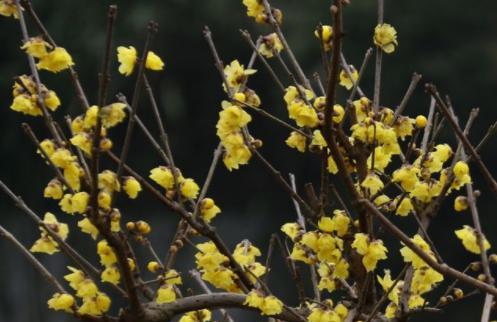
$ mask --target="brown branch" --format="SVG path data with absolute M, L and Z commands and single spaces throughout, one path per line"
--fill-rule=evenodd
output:
M 190 270 L 190 274 L 197 283 L 203 290 L 206 294 L 212 294 L 212 292 L 208 286 L 202 279 L 199 272 L 196 270 Z M 231 322 L 235 322 L 234 321 L 227 311 L 221 307 L 220 311 L 225 321 Z
M 258 311 L 257 309 L 243 305 L 247 296 L 233 293 L 214 293 L 212 294 L 204 294 L 182 298 L 170 303 L 159 305 L 152 303 L 148 304 L 145 310 L 145 320 L 151 322 L 164 322 L 168 321 L 175 316 L 186 312 L 198 310 L 206 308 L 210 309 L 225 308 L 239 308 L 254 311 Z M 297 316 L 291 311 L 284 308 L 283 312 L 277 315 L 273 316 L 273 318 L 291 322 L 303 322 L 306 320 L 303 317 Z
M 62 141 L 55 127 L 54 128 L 53 120 L 51 115 L 47 109 L 45 104 L 44 95 L 41 90 L 41 82 L 40 78 L 35 62 L 34 57 L 27 53 L 26 52 L 31 73 L 34 78 L 36 86 L 37 94 L 37 103 L 41 110 L 46 125 L 48 129 L 58 145 L 62 145 Z M 21 29 L 23 43 L 29 42 L 29 35 L 27 29 L 26 23 L 24 17 L 23 10 L 20 4 L 20 0 L 15 0 L 16 7 L 19 17 L 19 21 Z
M 376 217 L 383 226 L 388 231 L 403 243 L 432 268 L 443 275 L 454 277 L 469 285 L 495 296 L 497 295 L 497 288 L 489 284 L 482 282 L 451 267 L 444 263 L 439 263 L 415 244 L 409 237 L 396 226 L 384 215 L 376 208 L 376 206 L 366 199 L 361 199 L 360 201 L 369 211 L 372 214 Z
M 412 77 L 411 82 L 409 85 L 407 90 L 401 102 L 397 108 L 394 113 L 394 119 L 397 119 L 404 111 L 417 85 L 421 79 L 422 75 L 415 73 L 414 73 Z
M 462 143 L 465 149 L 469 154 L 475 162 L 479 168 L 487 184 L 494 195 L 497 196 L 497 183 L 488 169 L 481 159 L 477 152 L 467 137 L 463 132 L 457 123 L 455 119 L 449 110 L 447 106 L 440 96 L 436 88 L 433 84 L 427 84 L 426 87 L 427 91 L 434 97 L 437 102 L 436 106 L 449 122 L 455 133 Z
M 33 267 L 51 284 L 58 292 L 63 293 L 68 293 L 63 287 L 57 280 L 45 267 L 42 263 L 38 261 L 34 255 L 25 247 L 7 230 L 0 224 L 0 237 L 2 237 L 13 244 L 13 246 L 19 250 L 28 260 Z
M 123 165 L 126 161 L 131 143 L 131 140 L 133 132 L 135 121 L 134 115 L 136 115 L 140 99 L 143 79 L 143 77 L 145 70 L 145 66 L 149 50 L 153 37 L 157 32 L 158 25 L 154 22 L 150 22 L 148 28 L 147 36 L 144 47 L 142 56 L 139 62 L 137 79 L 136 79 L 131 106 L 131 110 L 129 118 L 122 150 L 121 149 L 120 159 L 116 173 L 119 180 L 123 170 Z
M 272 13 L 270 3 L 266 0 L 262 0 L 265 10 L 266 15 L 268 16 L 269 22 L 274 30 L 278 36 L 292 65 L 296 72 L 297 76 L 304 87 L 308 89 L 312 90 L 311 84 L 307 78 L 287 41 L 278 23 L 274 17 Z

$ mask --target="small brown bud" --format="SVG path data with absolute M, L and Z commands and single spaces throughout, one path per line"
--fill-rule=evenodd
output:
M 259 139 L 255 139 L 252 143 L 252 145 L 256 148 L 261 148 L 263 145 L 263 141 Z
M 481 196 L 481 191 L 479 190 L 475 190 L 474 193 L 474 197 L 477 198 Z
M 174 245 L 171 245 L 169 249 L 170 253 L 174 254 L 178 252 L 178 247 Z
M 134 222 L 127 222 L 126 225 L 126 227 L 128 231 L 132 231 L 135 230 L 136 226 Z
M 470 265 L 471 270 L 477 272 L 481 270 L 481 266 L 480 262 L 472 262 Z
M 464 295 L 464 293 L 462 289 L 458 288 L 454 288 L 453 293 L 456 299 L 461 299 Z
M 497 254 L 491 254 L 489 257 L 490 262 L 493 264 L 497 264 Z
M 478 280 L 483 281 L 481 282 L 485 282 L 487 278 L 485 274 L 479 274 L 478 276 Z
M 169 190 L 166 193 L 166 198 L 173 200 L 172 199 L 174 198 L 175 194 L 175 190 L 173 189 Z
M 179 239 L 177 239 L 174 243 L 175 246 L 179 249 L 183 247 L 184 245 L 183 241 Z
M 446 296 L 442 296 L 439 301 L 440 304 L 444 305 L 448 303 L 448 300 Z
M 141 234 L 145 235 L 150 233 L 151 229 L 150 225 L 144 221 L 140 220 L 141 221 L 136 222 L 136 228 Z

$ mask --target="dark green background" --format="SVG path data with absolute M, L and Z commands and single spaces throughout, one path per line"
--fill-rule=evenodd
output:
M 186 175 L 202 183 L 217 141 L 214 128 L 223 95 L 220 80 L 201 32 L 204 25 L 209 25 L 222 58 L 226 63 L 237 57 L 243 64 L 249 60 L 250 50 L 239 34 L 238 29 L 247 27 L 254 36 L 270 32 L 267 26 L 258 26 L 246 16 L 241 0 L 146 0 L 142 1 L 117 1 L 119 8 L 115 45 L 133 45 L 140 50 L 143 46 L 146 25 L 151 18 L 161 25 L 153 48 L 166 62 L 165 72 L 149 74 L 163 113 L 176 161 Z M 464 122 L 472 107 L 482 108 L 471 138 L 476 143 L 497 115 L 494 104 L 497 79 L 497 2 L 490 0 L 471 1 L 421 0 L 417 1 L 386 1 L 385 21 L 394 25 L 398 31 L 399 46 L 395 53 L 385 57 L 381 104 L 392 107 L 398 105 L 414 71 L 424 74 L 423 82 L 434 81 L 442 92 L 450 94 L 456 109 Z M 53 175 L 35 155 L 33 147 L 20 129 L 20 122 L 30 122 L 40 137 L 47 136 L 41 121 L 10 111 L 12 77 L 28 72 L 27 60 L 20 49 L 20 29 L 15 20 L 0 17 L 0 103 L 0 176 L 40 214 L 48 210 L 57 211 L 54 202 L 41 198 L 44 185 Z M 271 233 L 283 223 L 296 218 L 291 201 L 254 158 L 250 165 L 230 174 L 223 166 L 218 169 L 210 194 L 224 210 L 215 222 L 231 247 L 244 238 L 250 238 L 264 250 Z M 96 99 L 97 79 L 104 43 L 107 6 L 115 2 L 97 0 L 63 1 L 33 1 L 39 14 L 57 42 L 72 53 L 83 84 L 93 104 Z M 0 322 L 70 321 L 67 316 L 49 311 L 45 303 L 52 291 L 27 262 L 4 241 L 0 241 Z M 318 22 L 329 23 L 329 1 L 280 0 L 273 3 L 285 12 L 284 32 L 308 75 L 321 70 L 319 46 L 312 33 Z M 285 129 L 255 115 L 251 133 L 266 142 L 261 151 L 283 173 L 296 172 L 298 183 L 317 182 L 318 159 L 295 153 L 282 144 L 288 133 Z M 344 52 L 349 62 L 357 66 L 361 63 L 365 50 L 372 45 L 371 37 L 375 22 L 376 2 L 354 0 L 345 12 Z M 144 193 L 135 203 L 122 203 L 125 220 L 144 219 L 153 223 L 153 240 L 159 253 L 164 254 L 177 218 Z M 468 255 L 453 235 L 453 230 L 471 222 L 468 214 L 457 214 L 446 206 L 429 231 L 446 260 L 459 268 L 478 257 Z M 37 228 L 2 195 L 0 199 L 1 224 L 11 230 L 25 245 L 31 245 L 38 236 Z M 260 94 L 265 109 L 279 116 L 286 115 L 281 93 L 259 64 L 259 71 L 248 84 Z M 65 114 L 76 115 L 80 113 L 67 73 L 54 75 L 41 71 L 43 82 L 58 93 L 64 103 L 55 115 L 60 121 Z M 131 148 L 130 163 L 144 174 L 160 163 L 157 155 L 137 129 Z M 417 320 L 475 321 L 479 319 L 482 296 L 450 308 L 445 314 L 431 317 L 421 315 Z M 495 204 L 484 185 L 479 204 L 483 223 L 488 239 L 496 245 Z M 289 278 L 283 270 L 276 268 L 271 285 L 276 293 L 292 303 L 296 299 L 287 295 L 293 291 Z M 121 91 L 130 97 L 135 77 L 125 78 L 117 73 L 115 60 L 111 68 L 114 72 L 110 91 L 112 95 Z M 420 85 L 407 109 L 407 114 L 413 116 L 427 111 L 429 100 Z M 74 228 L 69 239 L 96 263 L 94 244 Z M 41 259 L 58 277 L 65 272 L 66 260 L 62 254 L 51 257 L 41 255 Z M 483 155 L 493 172 L 496 159 L 494 139 Z M 156 131 L 148 103 L 143 99 L 139 114 Z M 361 85 L 368 95 L 372 94 L 372 63 Z M 394 274 L 399 270 L 398 241 L 388 241 L 395 263 Z M 179 267 L 192 268 L 188 249 L 179 259 Z M 411 234 L 416 228 L 409 218 L 400 223 Z M 61 214 L 59 218 L 74 225 L 77 219 Z M 123 134 L 123 125 L 111 133 L 115 139 Z M 455 141 L 448 130 L 444 136 L 450 143 Z M 476 182 L 480 182 L 477 171 L 473 168 Z M 34 27 L 30 24 L 31 35 L 36 35 Z M 251 315 L 241 319 L 259 319 Z

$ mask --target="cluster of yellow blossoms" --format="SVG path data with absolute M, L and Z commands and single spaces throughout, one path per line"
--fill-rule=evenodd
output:
M 290 256 L 293 260 L 303 262 L 310 265 L 317 265 L 320 278 L 318 286 L 320 290 L 327 290 L 332 293 L 335 290 L 338 280 L 348 278 L 349 274 L 349 264 L 344 256 L 344 242 L 343 237 L 349 232 L 351 221 L 348 215 L 342 210 L 337 209 L 333 211 L 333 216 L 324 216 L 319 220 L 318 225 L 319 230 L 311 231 L 306 231 L 297 223 L 286 223 L 280 228 L 294 243 Z
M 256 22 L 261 24 L 269 22 L 269 16 L 265 9 L 265 7 L 262 0 L 243 0 L 243 3 L 247 9 L 247 16 L 254 18 Z M 277 23 L 281 25 L 283 20 L 283 15 L 281 10 L 275 8 L 271 8 L 271 15 L 273 16 Z
M 247 296 L 244 304 L 250 307 L 253 307 L 259 309 L 263 315 L 267 315 L 269 316 L 281 313 L 282 312 L 283 304 L 279 299 L 272 295 L 266 296 L 260 294 L 256 291 L 251 291 Z
M 167 273 L 163 274 L 164 277 L 160 287 L 157 291 L 156 298 L 156 303 L 160 304 L 174 302 L 176 299 L 176 293 L 175 289 L 176 285 L 181 285 L 182 281 L 181 276 L 174 270 L 169 270 Z M 153 265 L 148 265 L 150 270 L 155 270 L 155 268 L 151 267 Z
M 64 276 L 65 280 L 69 282 L 70 287 L 76 291 L 76 296 L 82 300 L 82 305 L 77 310 L 78 314 L 87 315 L 98 316 L 103 314 L 109 310 L 111 301 L 107 295 L 99 290 L 97 286 L 91 279 L 87 278 L 84 272 L 69 266 L 68 269 L 72 272 Z M 62 310 L 68 312 L 73 312 L 76 308 L 76 301 L 72 295 L 64 293 L 55 293 L 48 302 L 49 307 L 55 310 Z
M 400 251 L 404 259 L 404 262 L 411 264 L 414 270 L 413 276 L 409 290 L 408 305 L 410 309 L 418 308 L 424 305 L 425 301 L 422 295 L 433 289 L 437 284 L 443 280 L 443 276 L 431 268 L 418 256 L 408 247 L 404 246 Z M 385 314 L 386 318 L 394 318 L 399 305 L 400 295 L 403 289 L 404 285 L 402 281 L 399 281 L 387 298 L 391 301 L 386 309 Z M 426 253 L 434 259 L 434 255 L 428 244 L 419 235 L 415 235 L 412 241 Z M 378 276 L 378 281 L 385 291 L 389 290 L 393 284 L 390 273 L 387 269 L 383 277 Z
M 119 68 L 119 72 L 124 75 L 128 76 L 132 74 L 138 61 L 137 50 L 132 46 L 126 47 L 120 45 L 117 49 L 117 59 L 120 64 Z M 164 67 L 164 63 L 161 58 L 152 51 L 148 51 L 147 56 L 145 63 L 145 68 L 155 71 L 161 71 Z
M 50 255 L 59 251 L 58 245 L 48 233 L 45 228 L 40 227 L 41 232 L 41 236 L 33 245 L 30 250 L 32 252 L 36 252 L 45 253 Z M 63 223 L 59 223 L 57 219 L 54 214 L 47 212 L 44 217 L 43 223 L 54 232 L 57 234 L 60 239 L 65 240 L 69 233 L 69 229 L 67 224 Z
M 225 255 L 221 254 L 213 242 L 211 241 L 195 245 L 199 251 L 195 255 L 197 268 L 199 269 L 202 279 L 210 283 L 217 288 L 232 292 L 242 292 L 237 284 L 238 278 L 234 272 L 230 269 L 228 264 L 229 260 Z M 233 254 L 234 258 L 246 273 L 251 280 L 255 282 L 256 278 L 265 274 L 266 269 L 263 265 L 256 261 L 256 257 L 261 255 L 260 249 L 252 245 L 247 241 L 243 241 L 237 245 Z
M 281 41 L 276 33 L 272 33 L 268 35 L 263 37 L 262 38 L 262 42 L 258 50 L 260 54 L 267 58 L 271 58 L 280 53 L 283 49 L 283 45 Z
M 16 4 L 14 0 L 0 0 L 0 15 L 7 17 L 13 16 L 14 18 L 18 19 L 19 16 Z
M 39 37 L 34 37 L 27 40 L 21 48 L 27 52 L 30 55 L 37 59 L 38 59 L 37 68 L 47 70 L 51 72 L 56 73 L 66 69 L 74 65 L 72 58 L 65 48 L 59 47 L 54 47 Z
M 310 312 L 309 316 L 306 318 L 310 322 L 341 322 L 345 320 L 349 314 L 349 311 L 346 306 L 341 303 L 337 303 L 336 307 L 331 299 L 327 299 L 318 305 L 315 303 L 308 305 Z
M 220 139 L 225 151 L 223 161 L 228 170 L 238 169 L 240 165 L 247 164 L 253 154 L 247 144 L 257 145 L 260 141 L 252 139 L 246 129 L 247 124 L 252 120 L 251 116 L 242 108 L 247 105 L 254 107 L 259 107 L 261 103 L 257 94 L 253 91 L 245 86 L 248 76 L 254 74 L 256 71 L 252 69 L 246 69 L 236 59 L 225 67 L 224 71 L 226 82 L 223 86 L 224 90 L 232 95 L 232 102 L 222 101 L 222 110 L 219 114 L 219 119 L 216 125 L 217 131 L 217 135 Z
M 57 95 L 54 91 L 48 89 L 42 84 L 40 84 L 40 88 L 38 89 L 33 79 L 26 75 L 21 75 L 15 80 L 12 93 L 13 97 L 13 101 L 11 105 L 11 109 L 17 112 L 32 116 L 39 116 L 43 115 L 42 108 L 39 104 L 43 104 L 48 110 L 53 111 L 57 110 L 61 103 Z M 37 95 L 40 94 L 41 98 Z

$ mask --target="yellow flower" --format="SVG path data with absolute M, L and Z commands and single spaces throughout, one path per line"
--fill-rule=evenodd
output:
M 333 211 L 334 215 L 332 218 L 323 216 L 320 219 L 318 223 L 318 228 L 323 231 L 329 233 L 336 232 L 337 236 L 342 237 L 347 233 L 349 228 L 350 222 L 350 218 L 346 215 L 345 211 L 337 209 Z
M 61 183 L 58 179 L 52 179 L 45 188 L 44 191 L 44 197 L 47 198 L 51 198 L 57 200 L 61 199 L 63 195 L 63 187 Z
M 159 304 L 168 303 L 172 302 L 176 300 L 176 294 L 174 290 L 173 285 L 169 285 L 165 284 L 166 285 L 161 286 L 157 291 L 156 303 Z
M 230 64 L 225 66 L 224 71 L 225 76 L 229 87 L 233 92 L 239 92 L 241 86 L 250 75 L 256 73 L 256 70 L 252 69 L 245 69 L 243 65 L 240 64 L 238 60 L 233 60 Z M 223 84 L 223 88 L 227 91 L 225 84 Z
M 258 17 L 264 16 L 264 6 L 260 0 L 243 0 L 243 4 L 246 6 L 247 10 L 247 16 L 256 18 L 260 19 L 262 19 Z
M 210 321 L 212 320 L 212 316 L 211 312 L 207 309 L 203 309 L 201 310 L 188 312 L 181 317 L 179 321 L 180 322 L 205 322 Z
M 100 263 L 106 267 L 114 266 L 113 265 L 117 263 L 117 258 L 113 250 L 108 244 L 106 240 L 101 240 L 97 245 L 97 252 L 100 258 Z
M 19 19 L 19 15 L 16 4 L 14 1 L 10 0 L 3 0 L 1 1 L 0 2 L 0 15 L 7 17 L 13 16 L 15 19 Z
M 166 280 L 168 284 L 175 285 L 180 285 L 182 284 L 182 280 L 181 277 L 177 271 L 173 269 L 171 269 L 164 275 L 165 279 Z
M 64 48 L 60 47 L 56 47 L 53 51 L 50 52 L 46 55 L 40 58 L 39 62 L 37 64 L 37 69 L 44 69 L 56 73 L 60 71 L 64 70 L 74 65 L 72 58 L 68 52 Z
M 15 97 L 14 97 L 13 101 L 10 107 L 13 111 L 20 112 L 27 115 L 34 116 L 39 116 L 43 115 L 41 110 L 33 99 L 27 95 L 19 95 Z
M 352 77 L 352 79 L 350 78 L 348 73 L 344 70 L 341 71 L 339 76 L 340 82 L 339 84 L 344 87 L 348 90 L 352 89 L 352 88 L 354 84 L 357 80 L 359 75 L 357 70 L 355 69 L 353 65 L 349 65 L 350 74 Z
M 153 52 L 151 51 L 150 50 L 147 54 L 147 56 L 145 66 L 146 68 L 151 70 L 158 71 L 163 70 L 164 64 L 164 63 L 160 57 Z
M 76 285 L 76 296 L 80 297 L 81 298 L 87 298 L 96 296 L 98 292 L 98 289 L 95 283 L 90 279 L 85 279 Z
M 459 212 L 466 210 L 468 207 L 468 202 L 466 197 L 464 196 L 457 196 L 454 201 L 454 209 Z
M 255 291 L 251 291 L 247 296 L 244 305 L 251 307 L 258 308 L 263 315 L 269 315 L 269 316 L 278 314 L 282 312 L 283 304 L 280 300 L 275 297 L 271 295 L 266 297 L 260 295 Z
M 333 111 L 334 115 L 332 118 L 333 122 L 337 123 L 341 123 L 344 117 L 345 113 L 344 107 L 339 104 L 335 104 L 333 107 Z
M 32 37 L 27 41 L 25 42 L 21 48 L 21 49 L 25 50 L 28 54 L 36 58 L 41 58 L 46 55 L 48 54 L 47 49 L 48 48 L 52 48 L 52 46 L 41 38 L 42 37 Z
M 63 168 L 63 174 L 69 186 L 75 191 L 79 191 L 81 184 L 80 179 L 83 175 L 83 171 L 77 162 L 72 162 L 67 165 L 67 166 Z
M 377 192 L 381 190 L 384 186 L 383 182 L 381 180 L 375 173 L 371 172 L 366 177 L 361 183 L 361 186 L 366 189 L 372 195 L 376 194 Z
M 78 221 L 78 227 L 80 227 L 82 232 L 91 235 L 91 237 L 95 240 L 97 237 L 99 233 L 98 229 L 92 224 L 88 218 L 84 218 L 83 220 Z
M 338 173 L 338 168 L 335 161 L 332 156 L 329 156 L 327 160 L 327 169 L 330 173 L 334 174 Z
M 167 189 L 171 189 L 173 187 L 174 183 L 174 179 L 173 174 L 170 169 L 163 166 L 159 166 L 151 170 L 150 173 L 149 178 L 161 186 Z
M 283 46 L 277 34 L 276 33 L 272 33 L 268 35 L 263 37 L 262 38 L 262 42 L 260 46 L 259 47 L 259 53 L 267 58 L 271 58 L 274 56 L 274 52 L 279 53 L 280 53 L 283 48 Z
M 419 168 L 412 166 L 408 165 L 394 171 L 392 176 L 393 182 L 400 182 L 401 186 L 405 191 L 410 192 L 414 189 L 417 183 L 419 182 L 418 175 L 421 171 Z
M 207 223 L 211 222 L 211 221 L 217 214 L 221 212 L 221 209 L 215 204 L 213 199 L 209 198 L 205 198 L 201 201 L 200 206 L 200 212 L 202 217 Z
M 295 131 L 292 131 L 289 136 L 285 142 L 289 147 L 297 149 L 300 152 L 305 152 L 306 146 L 306 137 L 303 135 Z
M 396 212 L 397 215 L 402 216 L 407 216 L 414 208 L 410 199 L 411 198 L 405 197 L 404 197 L 398 206 Z
M 384 172 L 385 168 L 390 164 L 391 160 L 392 154 L 387 152 L 383 147 L 384 146 L 379 146 L 375 148 L 374 153 L 374 169 Z M 372 168 L 373 157 L 373 153 L 370 153 L 372 154 L 368 157 L 367 162 L 368 168 Z
M 378 261 L 388 258 L 386 254 L 388 251 L 381 240 L 369 241 L 369 237 L 365 234 L 361 233 L 357 233 L 351 246 L 352 248 L 356 249 L 357 253 L 363 256 L 362 262 L 364 266 L 368 272 L 373 271 L 376 267 Z
M 419 128 L 423 128 L 427 125 L 427 121 L 426 117 L 422 115 L 418 115 L 415 119 L 416 126 Z
M 302 229 L 298 223 L 286 223 L 281 227 L 281 231 L 285 233 L 293 242 L 295 239 L 299 234 L 302 230 Z
M 259 249 L 251 244 L 249 241 L 244 241 L 242 242 L 237 244 L 237 245 L 233 253 L 233 256 L 237 262 L 241 265 L 247 265 L 255 263 L 256 257 L 261 256 L 261 253 Z
M 287 107 L 289 114 L 289 118 L 295 120 L 297 125 L 300 127 L 308 127 L 313 128 L 317 126 L 319 121 L 317 114 L 314 108 L 311 107 L 301 100 L 294 100 L 289 103 Z
M 88 133 L 84 132 L 80 132 L 80 133 L 74 135 L 70 140 L 71 144 L 77 147 L 81 150 L 87 155 L 91 156 L 92 148 L 92 139 Z
M 59 251 L 57 242 L 54 241 L 48 234 L 44 228 L 40 228 L 41 232 L 41 236 L 33 245 L 30 250 L 32 252 L 38 252 L 45 253 L 50 255 Z M 47 212 L 44 217 L 43 222 L 52 230 L 63 240 L 66 240 L 69 233 L 69 229 L 67 224 L 63 223 L 59 223 L 56 217 L 51 212 Z
M 321 34 L 320 34 L 318 29 L 317 28 L 314 32 L 315 37 L 321 40 L 325 51 L 329 51 L 331 49 L 332 45 L 333 30 L 332 26 L 328 25 L 323 25 L 322 27 Z
M 116 173 L 110 170 L 105 170 L 98 174 L 98 188 L 102 190 L 103 191 L 111 193 L 114 191 L 120 191 L 120 183 L 117 177 Z
M 82 271 L 70 266 L 66 267 L 71 271 L 71 273 L 64 276 L 64 279 L 69 282 L 71 289 L 72 287 L 75 291 L 76 290 L 79 284 L 84 280 L 85 280 L 85 275 Z
M 120 45 L 117 49 L 117 55 L 118 61 L 120 64 L 119 68 L 119 72 L 124 75 L 127 76 L 131 75 L 134 69 L 137 59 L 137 53 L 136 49 L 132 46 L 127 47 L 121 46 Z
M 413 266 L 416 270 L 417 269 L 428 266 L 427 265 L 424 260 L 421 259 L 416 253 L 406 246 L 401 248 L 400 252 L 404 259 L 404 262 L 408 263 L 410 262 Z M 411 240 L 422 250 L 432 258 L 435 258 L 433 252 L 428 244 L 420 235 L 416 234 Z
M 129 198 L 134 199 L 136 198 L 138 194 L 142 189 L 141 184 L 133 177 L 127 177 L 124 179 L 124 183 L 123 188 Z
M 72 308 L 75 302 L 75 300 L 73 296 L 69 294 L 65 293 L 55 293 L 48 301 L 48 307 L 54 310 L 59 311 L 57 310 L 62 310 L 66 312 L 71 313 L 73 312 Z
M 88 315 L 95 316 L 99 316 L 108 311 L 110 307 L 111 301 L 109 297 L 103 293 L 99 292 L 93 297 L 87 297 L 83 298 L 83 305 L 79 308 L 78 313 Z
M 59 251 L 58 246 L 58 245 L 50 236 L 44 235 L 46 236 L 43 236 L 34 243 L 30 249 L 31 252 L 36 253 L 45 253 L 49 255 L 51 255 Z
M 79 192 L 73 195 L 65 194 L 63 198 L 59 204 L 62 208 L 62 210 L 70 214 L 77 213 L 81 214 L 85 213 L 87 208 L 90 195 L 86 192 Z
M 125 109 L 127 104 L 117 102 L 101 108 L 100 113 L 102 124 L 105 128 L 110 128 L 120 123 L 125 119 L 126 115 Z
M 384 23 L 376 26 L 374 32 L 374 36 L 373 38 L 375 45 L 382 49 L 385 53 L 389 54 L 393 52 L 398 44 L 397 39 L 397 33 L 394 27 L 389 24 Z
M 404 140 L 406 136 L 411 136 L 413 132 L 414 128 L 413 124 L 415 124 L 415 120 L 408 117 L 402 116 L 400 116 L 395 124 L 394 129 L 397 136 L 403 140 Z
M 181 192 L 184 197 L 193 199 L 197 197 L 198 194 L 200 189 L 193 179 L 189 178 L 184 180 L 181 184 L 180 189 Z
M 478 240 L 476 231 L 470 226 L 464 225 L 463 228 L 455 231 L 456 236 L 461 240 L 465 249 L 472 253 L 479 254 L 481 253 L 481 251 Z M 483 247 L 486 252 L 491 246 L 487 239 L 482 235 L 483 243 Z
M 457 180 L 467 182 L 465 183 L 470 183 L 471 181 L 470 177 L 469 176 L 469 167 L 467 163 L 463 161 L 459 161 L 454 165 L 453 170 L 454 174 Z
M 50 90 L 45 95 L 45 104 L 48 109 L 52 111 L 55 111 L 59 107 L 61 103 L 60 100 L 57 95 L 54 91 Z
M 119 284 L 120 278 L 120 273 L 119 269 L 115 266 L 108 266 L 101 274 L 101 278 L 102 282 L 107 282 L 115 285 Z
M 260 308 L 261 310 L 263 315 L 267 315 L 269 316 L 278 314 L 282 312 L 283 304 L 279 299 L 274 296 L 270 295 L 272 296 L 265 297 L 263 303 Z

